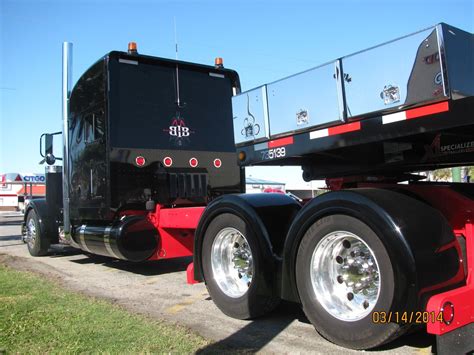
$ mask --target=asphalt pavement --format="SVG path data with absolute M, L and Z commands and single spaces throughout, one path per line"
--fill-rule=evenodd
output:
M 283 303 L 269 315 L 253 321 L 245 321 L 233 319 L 224 315 L 213 303 L 204 284 L 187 285 L 185 269 L 191 260 L 187 258 L 149 262 L 136 264 L 104 257 L 85 255 L 74 249 L 55 245 L 47 257 L 31 257 L 20 237 L 20 226 L 22 215 L 15 212 L 0 212 L 0 262 L 17 269 L 31 271 L 52 279 L 71 290 L 95 297 L 104 298 L 133 312 L 184 326 L 213 342 L 203 352 L 216 352 L 212 349 L 222 349 L 222 345 L 244 351 L 271 353 L 300 353 L 333 354 L 361 353 L 370 354 L 429 354 L 435 341 L 434 337 L 423 333 L 407 335 L 379 349 L 362 352 L 348 350 L 334 345 L 320 336 L 306 318 L 298 305 L 287 303 Z

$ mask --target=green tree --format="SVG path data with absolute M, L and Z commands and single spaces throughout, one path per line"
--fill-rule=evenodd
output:
M 450 181 L 452 178 L 452 173 L 450 168 L 446 168 L 442 169 L 434 170 L 431 175 L 432 176 L 432 180 L 437 181 Z
M 437 181 L 451 181 L 452 179 L 452 173 L 451 168 L 443 168 L 445 169 L 440 169 L 432 171 L 430 175 L 431 175 L 432 180 Z M 471 176 L 472 181 L 474 182 L 474 166 L 469 166 L 471 167 L 467 167 L 467 175 Z M 464 178 L 464 172 L 461 177 Z

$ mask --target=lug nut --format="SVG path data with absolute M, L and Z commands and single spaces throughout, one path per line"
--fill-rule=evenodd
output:
M 347 240 L 344 240 L 343 243 L 342 242 L 344 248 L 349 249 L 351 247 L 351 243 Z
M 338 264 L 342 264 L 344 260 L 341 256 L 337 256 L 336 259 L 336 261 Z
M 340 275 L 338 276 L 337 277 L 337 281 L 341 284 L 342 284 L 344 280 L 342 276 Z
M 351 301 L 352 301 L 354 297 L 353 293 L 349 292 L 347 295 L 348 300 Z
M 369 303 L 366 301 L 364 301 L 363 306 L 366 310 L 369 306 Z

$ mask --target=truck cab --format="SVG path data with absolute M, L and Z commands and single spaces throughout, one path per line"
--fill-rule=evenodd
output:
M 51 243 L 64 242 L 90 253 L 134 261 L 193 255 L 193 236 L 189 229 L 189 216 L 199 217 L 205 205 L 222 194 L 244 192 L 243 169 L 238 165 L 233 138 L 231 97 L 240 91 L 239 77 L 235 71 L 224 68 L 220 57 L 215 67 L 143 55 L 133 45 L 128 52 L 113 51 L 103 56 L 82 75 L 72 89 L 66 89 L 63 137 L 65 141 L 63 168 L 53 165 L 56 159 L 52 154 L 52 135 L 46 135 L 47 189 L 46 199 L 37 199 L 30 203 L 25 214 L 24 235 L 33 256 L 46 254 Z M 172 220 L 173 227 L 160 228 L 166 219 L 163 215 L 178 207 L 183 207 Z M 66 71 L 63 77 L 71 77 Z
M 238 168 L 233 137 L 231 96 L 239 89 L 237 73 L 231 70 L 114 51 L 107 54 L 84 73 L 73 88 L 70 100 L 69 127 L 70 195 L 71 219 L 75 224 L 89 220 L 112 221 L 119 211 L 132 208 L 145 210 L 146 202 L 165 205 L 203 205 L 223 193 L 240 192 L 242 188 L 240 168 Z

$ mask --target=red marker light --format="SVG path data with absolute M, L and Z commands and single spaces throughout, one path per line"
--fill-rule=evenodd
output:
M 146 161 L 144 157 L 142 156 L 137 156 L 135 159 L 135 161 L 136 165 L 141 167 L 145 165 Z
M 454 305 L 450 302 L 445 302 L 441 310 L 443 321 L 446 325 L 447 325 L 451 324 L 454 318 Z
M 193 159 L 192 157 L 189 161 L 190 166 L 194 168 L 198 166 L 198 161 L 197 159 L 193 157 Z
M 165 167 L 170 167 L 173 163 L 173 161 L 171 157 L 166 157 L 163 159 L 163 163 Z
M 216 168 L 220 168 L 222 165 L 222 163 L 220 159 L 218 158 L 214 160 L 214 165 Z

